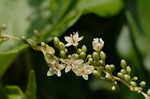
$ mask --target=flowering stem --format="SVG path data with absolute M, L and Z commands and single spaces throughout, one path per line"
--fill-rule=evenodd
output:
M 19 40 L 23 41 L 29 45 L 33 50 L 40 51 L 44 54 L 45 60 L 47 63 L 55 66 L 50 66 L 54 68 L 50 68 L 51 71 L 49 71 L 49 75 L 53 75 L 51 74 L 50 73 L 56 74 L 59 76 L 61 76 L 61 70 L 63 69 L 62 64 L 68 65 L 68 61 L 70 65 L 71 63 L 73 67 L 74 72 L 77 76 L 81 76 L 85 79 L 87 80 L 88 79 L 88 75 L 91 74 L 95 70 L 100 73 L 101 72 L 105 73 L 107 75 L 102 78 L 101 76 L 102 80 L 103 78 L 108 79 L 114 82 L 120 82 L 125 85 L 132 91 L 139 93 L 145 97 L 145 99 L 150 99 L 150 98 L 149 94 L 144 92 L 142 87 L 141 86 L 137 86 L 136 82 L 131 81 L 133 80 L 129 77 L 131 77 L 130 73 L 131 71 L 131 67 L 127 65 L 125 61 L 122 61 L 121 67 L 122 66 L 121 72 L 118 72 L 121 74 L 121 78 L 119 75 L 115 76 L 113 75 L 114 65 L 109 65 L 105 64 L 105 60 L 106 56 L 104 52 L 102 51 L 101 50 L 104 45 L 103 46 L 104 42 L 103 43 L 102 39 L 95 39 L 93 44 L 95 52 L 97 53 L 93 53 L 93 55 L 90 55 L 90 58 L 86 57 L 86 54 L 85 48 L 82 49 L 84 53 L 85 57 L 83 58 L 76 59 L 74 60 L 70 58 L 66 59 L 64 58 L 60 58 L 56 56 L 55 55 L 55 51 L 53 48 L 53 47 L 46 45 L 48 44 L 42 43 L 41 42 L 41 46 L 39 46 L 32 41 L 31 39 L 27 39 L 23 37 L 19 37 L 5 34 L 0 34 L 0 39 L 10 39 Z M 61 45 L 59 50 L 66 49 L 64 46 L 64 43 L 60 42 L 58 41 L 60 40 L 55 40 L 56 43 L 58 43 L 58 45 Z M 96 63 L 86 63 L 90 60 L 88 59 L 93 59 L 89 61 L 98 62 Z M 77 33 L 76 37 L 72 38 L 73 40 L 76 38 L 80 39 L 78 41 L 83 38 L 78 38 L 78 34 Z M 76 46 L 74 46 L 76 52 L 78 51 L 78 47 Z M 68 43 L 71 38 L 66 37 L 66 41 L 67 39 Z M 97 64 L 99 65 L 100 63 L 100 66 L 97 66 Z M 123 75 L 124 77 L 123 79 L 122 77 Z M 131 83 L 131 82 L 134 82 L 132 84 Z M 62 50 L 64 51 L 66 50 Z M 75 66 L 76 65 L 78 66 Z M 79 67 L 80 66 L 82 67 Z

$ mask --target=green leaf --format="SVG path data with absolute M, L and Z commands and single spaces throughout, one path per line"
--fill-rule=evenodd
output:
M 27 0 L 14 0 L 16 1 L 8 0 L 0 0 L 0 25 L 5 24 L 6 24 L 7 28 L 2 34 L 8 34 L 20 37 L 25 36 L 23 37 L 28 37 L 32 38 L 32 34 L 30 33 L 28 33 L 28 28 L 29 30 L 31 26 L 30 25 L 34 19 L 32 19 L 30 18 L 35 9 L 37 9 L 32 3 Z M 6 40 L 8 41 L 1 42 L 0 45 L 0 61 L 1 59 L 0 66 L 0 76 L 2 76 L 9 66 L 13 61 L 18 54 L 20 52 L 25 48 L 27 48 L 27 46 L 24 42 L 17 40 Z M 36 0 L 37 1 L 33 3 L 35 3 L 38 1 Z M 34 29 L 30 30 L 33 31 L 33 30 Z M 49 0 L 44 0 L 47 1 Z
M 5 89 L 6 94 L 7 92 L 8 99 L 26 99 L 24 94 L 21 89 L 17 86 L 6 86 Z
M 27 4 L 27 0 L 14 0 L 16 1 L 8 0 L 0 0 L 0 25 L 2 24 L 6 24 L 8 29 L 6 31 L 7 34 L 9 34 L 21 37 L 21 36 L 25 36 L 27 35 L 26 32 L 29 24 L 29 20 L 28 22 L 27 18 L 31 12 L 31 10 L 29 6 Z M 17 55 L 16 53 L 26 47 L 22 42 L 15 40 L 9 40 L 2 42 L 0 45 L 0 61 L 1 59 L 0 66 L 0 76 L 2 76 L 9 66 L 13 61 Z
M 8 0 L 0 0 L 0 8 L 1 6 L 0 13 L 0 24 L 6 24 L 7 28 L 8 28 L 6 32 L 8 34 L 14 35 L 19 37 L 24 36 L 26 37 L 27 35 L 27 30 L 29 25 L 29 21 L 27 19 L 29 16 L 31 12 L 31 8 L 28 4 L 28 1 L 26 0 L 14 0 L 16 1 Z M 25 45 L 21 43 L 23 42 L 21 42 L 16 40 L 8 40 L 4 42 L 0 45 L 0 54 L 11 53 L 15 53 L 19 51 L 25 47 Z
M 101 16 L 111 16 L 116 15 L 121 9 L 122 11 L 123 5 L 123 1 L 121 0 L 80 0 L 79 5 L 78 3 L 78 8 L 84 11 L 84 13 L 92 13 L 90 12 L 97 14 Z
M 9 66 L 16 57 L 16 54 L 9 54 L 5 55 L 0 55 L 0 62 L 1 60 L 0 65 L 0 77 L 3 75 Z
M 150 4 L 150 1 L 148 0 L 132 0 L 134 1 L 129 0 L 127 4 L 128 4 L 126 16 L 127 16 L 128 23 L 131 29 L 133 38 L 134 38 L 135 45 L 137 46 L 137 50 L 139 51 L 140 58 L 142 62 L 143 66 L 145 66 L 147 70 L 149 70 L 150 72 L 150 62 L 149 64 L 150 58 L 150 48 L 149 44 L 150 40 L 150 27 L 149 29 L 150 25 L 150 14 L 147 9 L 150 9 L 149 2 Z
M 117 14 L 123 7 L 123 2 L 120 0 L 71 0 L 66 0 L 65 2 L 62 0 L 51 0 L 51 6 L 50 8 L 53 16 L 51 16 L 51 23 L 47 28 L 49 29 L 48 32 L 44 33 L 44 38 L 50 38 L 51 35 L 52 36 L 56 36 L 60 35 L 66 30 L 70 27 L 79 19 L 81 15 L 90 13 L 94 13 L 99 15 L 102 16 L 111 16 Z M 48 39 L 50 40 L 52 39 Z
M 37 93 L 36 92 L 37 88 L 36 83 L 35 73 L 32 69 L 29 74 L 27 87 L 26 90 L 26 94 L 25 92 L 27 99 L 37 99 L 36 96 Z

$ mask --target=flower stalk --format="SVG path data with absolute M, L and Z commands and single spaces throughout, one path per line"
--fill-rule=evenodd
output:
M 83 79 L 87 80 L 89 79 L 89 75 L 93 75 L 96 79 L 106 79 L 110 80 L 114 82 L 114 85 L 112 86 L 112 90 L 115 90 L 116 88 L 117 82 L 120 82 L 125 85 L 132 91 L 136 92 L 144 96 L 145 98 L 146 99 L 150 99 L 150 89 L 146 90 L 148 91 L 146 92 L 143 91 L 146 84 L 146 82 L 145 81 L 141 81 L 140 83 L 137 82 L 138 78 L 139 77 L 133 76 L 131 76 L 132 70 L 125 60 L 121 60 L 120 67 L 121 65 L 121 70 L 115 76 L 114 74 L 115 66 L 112 64 L 106 64 L 106 55 L 104 51 L 102 51 L 102 49 L 104 46 L 104 42 L 101 38 L 97 38 L 93 39 L 92 45 L 94 50 L 92 54 L 88 54 L 87 51 L 88 48 L 84 45 L 80 48 L 78 48 L 79 43 L 83 38 L 83 36 L 79 37 L 79 36 L 78 32 L 74 33 L 69 36 L 71 37 L 67 36 L 64 38 L 66 40 L 67 44 L 65 44 L 58 39 L 60 38 L 55 37 L 53 41 L 54 45 L 54 47 L 50 46 L 42 41 L 41 45 L 33 45 L 33 44 L 29 42 L 29 40 L 32 41 L 31 39 L 26 39 L 22 37 L 18 37 L 6 34 L 4 34 L 0 33 L 0 38 L 1 40 L 5 39 L 5 40 L 9 39 L 25 41 L 25 43 L 29 45 L 29 47 L 33 48 L 34 50 L 42 52 L 46 62 L 48 64 L 49 68 L 48 73 L 47 71 L 47 76 L 51 76 L 56 75 L 60 78 L 62 74 L 61 71 L 64 70 L 66 74 L 67 73 L 71 71 L 77 76 L 79 76 L 83 77 Z M 71 53 L 67 50 L 69 46 L 73 46 L 77 48 L 75 53 Z M 56 55 L 56 54 L 58 50 L 59 54 Z

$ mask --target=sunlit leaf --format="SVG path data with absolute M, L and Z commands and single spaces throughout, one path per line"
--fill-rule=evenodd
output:
M 26 99 L 24 94 L 21 89 L 17 86 L 6 86 L 5 91 L 7 93 L 8 99 Z

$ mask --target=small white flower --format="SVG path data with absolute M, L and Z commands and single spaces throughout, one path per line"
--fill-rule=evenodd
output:
M 93 73 L 95 69 L 94 66 L 91 66 L 87 64 L 84 64 L 83 66 L 73 70 L 73 71 L 77 76 L 81 76 L 86 80 L 88 80 L 88 75 Z
M 48 64 L 50 65 L 48 72 L 47 71 L 47 76 L 51 76 L 55 74 L 59 77 L 61 76 L 61 70 L 65 68 L 66 67 L 62 64 L 58 64 L 60 63 L 56 60 L 54 60 L 50 63 L 52 64 Z
M 83 38 L 83 36 L 79 37 L 79 35 L 77 31 L 75 34 L 75 31 L 72 35 L 71 33 L 70 36 L 65 36 L 64 38 L 67 42 L 68 43 L 64 46 L 68 46 L 66 47 L 73 45 L 73 46 L 77 46 L 79 41 L 81 41 Z
M 72 58 L 68 59 L 64 60 L 64 61 L 67 65 L 65 69 L 66 74 L 68 72 L 72 69 L 73 70 L 77 68 L 82 65 L 84 61 L 80 59 L 77 59 Z
M 101 51 L 101 49 L 102 49 L 104 45 L 104 41 L 100 38 L 94 38 L 92 43 L 93 47 L 94 50 L 97 51 Z

